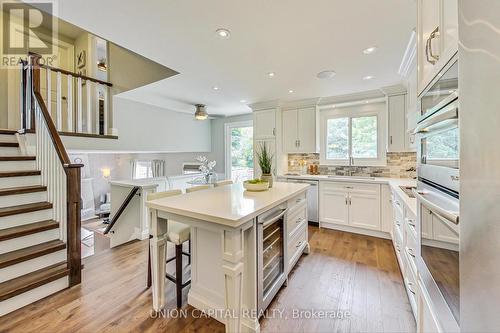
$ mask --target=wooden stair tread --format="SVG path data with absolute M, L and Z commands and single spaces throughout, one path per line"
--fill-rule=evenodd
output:
M 36 156 L 32 156 L 20 155 L 18 156 L 0 156 L 0 161 L 27 161 L 36 160 Z
M 16 264 L 25 261 L 58 251 L 66 248 L 66 244 L 60 240 L 51 241 L 35 245 L 21 249 L 5 253 L 0 255 L 0 268 L 2 268 Z
M 47 190 L 47 187 L 42 185 L 35 185 L 31 186 L 26 186 L 16 187 L 6 188 L 0 189 L 0 196 L 14 195 L 18 194 L 22 194 L 38 192 L 42 192 Z
M 0 142 L 0 147 L 19 147 L 19 143 L 15 142 Z
M 51 220 L 47 220 L 28 224 L 9 228 L 0 230 L 0 241 L 21 237 L 40 232 L 44 231 L 58 228 L 59 226 L 58 222 Z
M 0 217 L 26 213 L 31 212 L 48 209 L 52 208 L 52 203 L 48 202 L 35 202 L 37 203 L 32 203 L 19 205 L 0 208 Z
M 5 129 L 0 129 L 0 135 L 13 135 L 17 133 L 19 132 L 17 130 Z
M 4 282 L 0 283 L 0 302 L 10 298 L 58 279 L 65 276 L 69 275 L 69 270 L 65 261 L 30 273 Z
M 41 172 L 39 171 L 33 170 L 31 171 L 6 171 L 0 172 L 0 178 L 13 177 L 32 176 L 41 175 Z

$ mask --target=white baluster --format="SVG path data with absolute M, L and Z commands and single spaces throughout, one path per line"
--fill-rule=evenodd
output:
M 87 122 L 86 120 L 87 126 L 87 133 L 92 134 L 92 122 L 91 117 L 92 117 L 91 113 L 92 109 L 91 100 L 91 81 L 87 80 L 86 83 L 87 105 Z
M 58 131 L 62 131 L 62 80 L 61 73 L 57 71 L 56 78 L 56 97 L 57 95 L 56 102 L 56 123 L 57 129 Z
M 46 69 L 46 83 L 47 97 L 47 101 L 46 105 L 48 110 L 49 115 L 52 117 L 51 107 L 52 105 L 51 101 L 52 95 L 51 97 L 52 93 L 51 87 L 52 89 L 51 82 L 51 71 L 50 69 Z
M 100 114 L 99 101 L 99 97 L 100 85 L 96 83 L 95 84 L 95 125 L 95 132 L 96 134 L 100 134 Z
M 104 97 L 103 105 L 104 103 L 104 133 L 102 134 L 107 135 L 108 133 L 108 102 L 109 104 L 108 97 L 108 91 L 109 87 L 108 86 L 104 86 L 103 92 L 104 94 L 103 99 Z
M 77 79 L 77 132 L 79 133 L 83 133 L 83 115 L 82 86 L 82 80 L 79 76 Z
M 72 132 L 74 131 L 73 122 L 73 76 L 68 74 L 67 78 L 68 82 L 67 93 L 67 128 L 68 132 Z

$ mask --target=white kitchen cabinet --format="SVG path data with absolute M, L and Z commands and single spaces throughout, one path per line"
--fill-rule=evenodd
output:
M 259 140 L 274 139 L 276 132 L 276 109 L 269 109 L 267 110 L 253 111 L 254 139 Z
M 369 190 L 358 191 L 354 190 L 349 193 L 349 222 L 351 226 L 367 229 L 376 230 L 381 230 L 380 219 L 380 185 L 374 185 L 373 190 Z
M 418 9 L 417 22 L 418 78 L 418 92 L 420 93 L 446 64 L 458 50 L 458 0 L 418 0 L 417 5 Z
M 442 219 L 436 215 L 432 213 L 433 240 L 455 244 L 459 244 L 459 239 L 458 226 L 451 226 L 451 223 Z
M 310 108 L 306 108 L 287 110 L 283 111 L 282 119 L 283 123 L 283 151 L 289 153 L 309 153 L 318 151 L 318 139 L 317 116 L 316 106 Z
M 419 288 L 418 297 L 418 301 L 417 328 L 417 332 L 424 332 L 428 333 L 441 332 L 438 325 L 437 321 L 433 314 L 434 312 L 429 301 L 429 297 L 421 281 L 419 279 L 418 284 Z
M 392 194 L 389 185 L 382 185 L 381 188 L 381 231 L 389 233 L 392 233 L 392 227 L 394 218 L 394 214 L 392 204 Z
M 401 94 L 399 95 L 393 95 L 388 97 L 389 136 L 388 137 L 387 152 L 402 152 L 408 150 L 406 144 L 407 140 L 406 121 L 406 94 Z
M 415 61 L 412 67 L 409 72 L 407 79 L 407 99 L 406 120 L 407 142 L 406 144 L 409 150 L 416 151 L 416 144 L 415 135 L 412 134 L 417 125 L 418 117 L 419 119 L 418 102 L 417 94 L 418 90 L 417 69 Z
M 433 239 L 433 233 L 432 226 L 433 228 L 432 217 L 431 213 L 428 209 L 421 205 L 421 237 L 424 239 Z
M 335 182 L 320 182 L 320 200 L 319 204 L 320 210 L 320 226 L 324 226 L 328 227 L 328 224 L 343 225 L 347 225 L 354 228 L 359 228 L 380 231 L 380 184 L 368 184 Z
M 344 189 L 340 188 L 333 188 L 328 184 L 320 183 L 320 188 L 319 205 L 320 209 L 319 214 L 320 223 L 323 222 L 338 224 L 343 225 L 347 225 L 349 221 L 348 196 L 348 192 Z

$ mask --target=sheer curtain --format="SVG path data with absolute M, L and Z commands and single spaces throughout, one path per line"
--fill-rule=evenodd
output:
M 163 160 L 152 160 L 151 162 L 151 166 L 152 174 L 153 178 L 164 177 L 165 175 L 165 161 Z

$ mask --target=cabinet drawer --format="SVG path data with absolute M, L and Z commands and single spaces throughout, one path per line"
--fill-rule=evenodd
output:
M 416 279 L 412 272 L 411 273 L 411 269 L 406 269 L 406 275 L 404 279 L 405 285 L 414 316 L 417 317 L 418 310 L 417 305 L 417 288 Z
M 380 190 L 380 185 L 378 184 L 354 183 L 329 181 L 325 182 L 322 182 L 322 186 L 324 189 L 339 190 L 344 190 L 350 192 L 356 192 L 370 194 L 379 194 Z
M 296 260 L 301 254 L 307 241 L 306 238 L 306 227 L 303 227 L 298 230 L 298 232 L 289 240 L 287 249 L 288 251 L 288 259 L 289 269 L 293 269 L 292 268 L 293 265 Z
M 288 237 L 292 237 L 297 231 L 300 227 L 304 226 L 304 224 L 307 224 L 307 207 L 305 203 L 306 202 L 304 202 L 295 207 L 292 212 L 288 214 L 287 219 L 287 229 Z
M 306 201 L 306 192 L 304 192 L 300 194 L 292 198 L 293 199 L 288 200 L 287 206 L 289 210 L 295 210 L 297 206 L 298 206 L 305 203 Z

